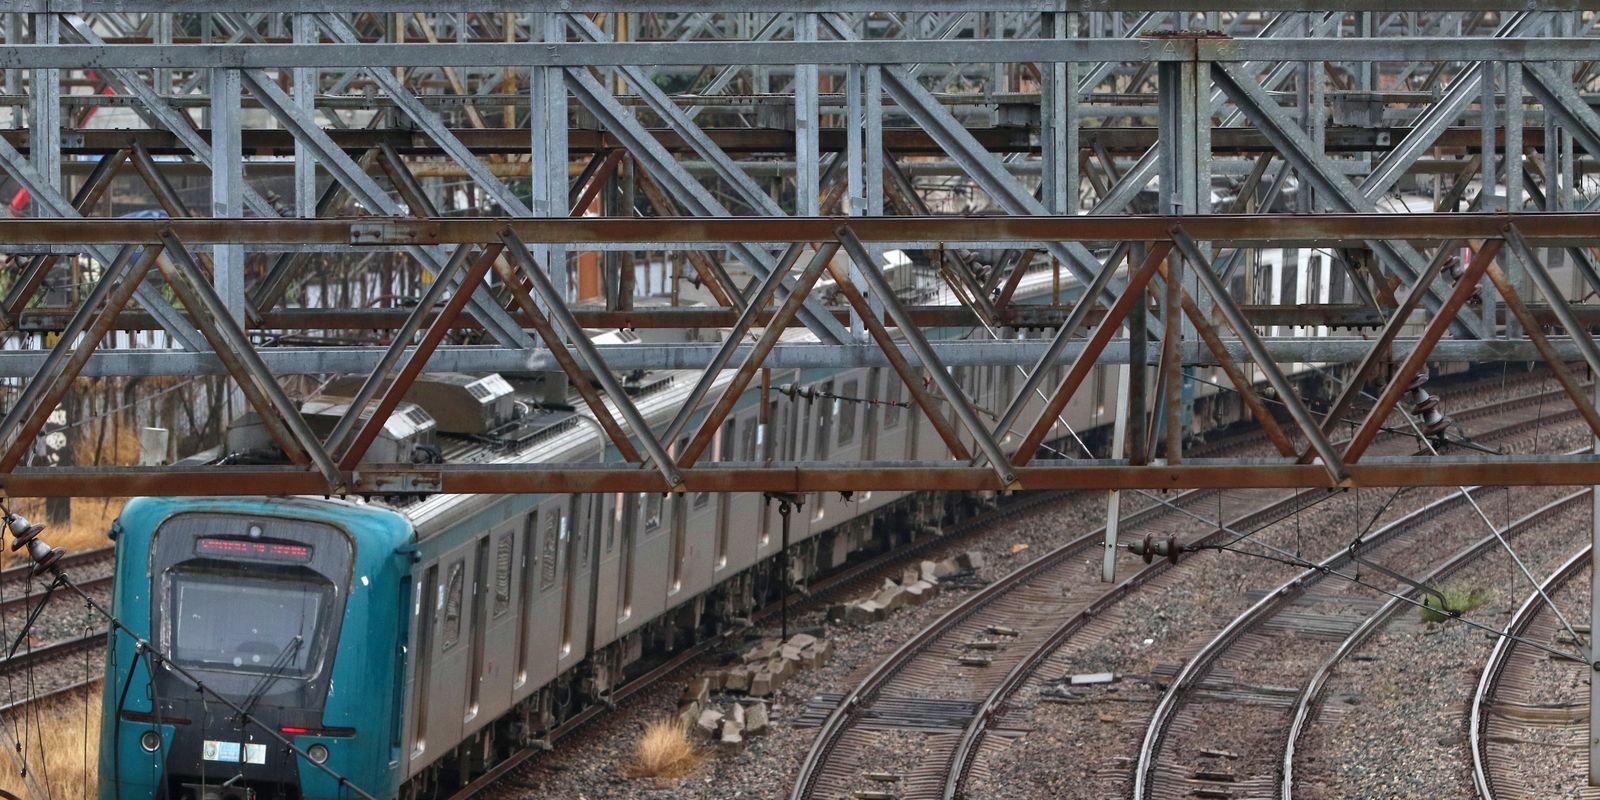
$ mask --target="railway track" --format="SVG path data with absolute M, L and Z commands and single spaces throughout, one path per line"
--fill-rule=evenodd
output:
M 906 782 L 898 797 L 960 797 L 984 740 L 992 734 L 1007 702 L 1052 651 L 1085 627 L 1097 615 L 1169 568 L 1165 563 L 1151 566 L 1095 598 L 1070 597 L 1040 589 L 1065 582 L 1061 569 L 1100 547 L 1103 529 L 1065 545 L 973 596 L 888 657 L 850 692 L 839 698 L 835 710 L 826 717 L 790 794 L 794 798 L 850 796 L 857 768 L 854 751 L 871 746 L 866 730 L 884 725 L 873 717 L 896 717 L 902 726 L 930 732 L 922 765 Z M 937 648 L 936 643 L 967 638 L 969 644 L 979 643 L 983 634 L 1006 626 L 988 624 L 988 620 L 1043 619 L 1064 617 L 1068 620 L 1047 633 L 1036 628 L 1025 630 L 997 656 L 982 661 L 983 668 L 958 680 L 988 685 L 988 691 L 972 694 L 980 700 L 958 710 L 966 722 L 952 724 L 949 704 L 925 703 L 921 711 L 931 721 L 918 725 L 918 705 L 899 695 L 917 693 L 917 685 L 948 684 L 951 647 Z M 1256 511 L 1235 518 L 1230 528 L 1250 528 L 1266 520 L 1281 519 L 1327 494 L 1319 491 L 1277 498 Z M 1513 399 L 1459 412 L 1461 420 L 1527 410 L 1527 401 Z M 1515 437 L 1551 421 L 1536 414 L 1504 425 L 1494 433 L 1495 438 Z M 1216 496 L 1215 492 L 1192 492 L 1178 497 L 1176 504 L 1204 502 Z M 1169 510 L 1159 506 L 1135 515 L 1128 525 L 1151 521 Z M 1228 534 L 1218 530 L 1185 544 L 1206 544 Z M 874 710 L 874 699 L 891 697 L 892 710 Z M 1010 668 L 998 682 L 988 677 L 1008 663 Z M 897 681 L 907 692 L 894 692 Z
M 906 563 L 913 563 L 925 555 L 955 545 L 1004 520 L 1032 513 L 1069 498 L 1071 491 L 1021 493 L 999 499 L 995 508 L 963 520 L 939 536 L 925 537 L 890 550 L 811 583 L 805 593 L 795 593 L 788 598 L 789 610 L 797 613 L 822 605 L 831 599 L 852 596 L 879 585 L 885 577 L 897 577 Z M 449 800 L 468 800 L 479 796 L 540 754 L 597 719 L 612 707 L 623 703 L 724 644 L 727 635 L 718 635 L 694 644 L 618 687 L 609 706 L 594 705 L 583 709 L 551 731 L 546 738 L 516 752 L 451 795 Z M 1253 431 L 1229 434 L 1196 448 L 1195 452 L 1217 457 L 1261 443 L 1259 434 Z M 757 622 L 769 621 L 781 611 L 781 603 L 774 602 L 762 608 L 754 617 Z M 1527 403 L 1526 397 L 1504 402 Z
M 932 684 L 958 682 L 973 686 L 969 696 L 985 696 L 989 687 L 982 685 L 998 665 L 1014 673 L 1014 657 L 1033 650 L 1031 631 L 1017 627 L 1019 619 L 1059 617 L 1085 605 L 1086 597 L 1057 588 L 1080 574 L 1084 557 L 1102 550 L 1104 528 L 1077 538 L 990 584 L 917 634 L 880 663 L 840 699 L 823 722 L 796 779 L 790 800 L 852 796 L 861 770 L 861 751 L 872 744 L 865 724 L 876 715 L 875 703 L 891 701 L 899 714 Z M 929 756 L 922 763 L 930 766 L 907 779 L 902 798 L 938 797 L 946 783 L 944 770 L 933 768 L 950 762 L 962 726 L 921 725 L 935 734 L 928 743 Z M 1233 527 L 1248 526 L 1254 519 L 1268 519 L 1302 506 L 1308 500 L 1301 494 L 1281 495 L 1243 514 L 1236 508 L 1229 518 Z M 1155 506 L 1136 513 L 1124 520 L 1129 527 L 1146 525 L 1177 514 L 1170 506 Z M 1173 504 L 1186 510 L 1218 497 L 1214 490 L 1193 490 L 1175 497 Z M 996 654 L 964 663 L 963 651 L 982 642 L 994 642 Z M 1123 583 L 1129 590 L 1168 567 L 1158 563 Z
M 940 536 L 923 538 L 893 549 L 812 583 L 805 594 L 795 593 L 788 600 L 790 611 L 800 612 L 823 604 L 831 598 L 852 596 L 880 584 L 884 578 L 898 576 L 904 565 L 934 551 L 954 545 L 1004 520 L 1031 513 L 1067 499 L 1072 493 L 1062 491 L 1018 494 L 1001 499 L 995 508 L 962 521 Z M 466 800 L 480 795 L 502 779 L 560 740 L 569 736 L 607 711 L 607 706 L 590 706 L 557 727 L 543 740 L 514 754 L 452 795 L 450 800 Z M 717 636 L 693 645 L 624 684 L 613 696 L 613 705 L 622 703 L 722 645 L 727 637 Z M 1202 446 L 1208 455 L 1219 456 L 1258 443 L 1259 436 L 1252 432 L 1224 437 Z M 781 611 L 781 603 L 771 603 L 755 614 L 755 621 L 768 621 Z
M 1557 666 L 1547 652 L 1524 642 L 1546 644 L 1556 639 L 1560 626 L 1542 596 L 1554 599 L 1582 581 L 1573 580 L 1588 574 L 1592 559 L 1592 545 L 1583 547 L 1540 584 L 1539 592 L 1531 592 L 1504 629 L 1507 636 L 1499 639 L 1486 663 L 1474 693 L 1469 722 L 1469 740 L 1472 753 L 1474 783 L 1480 800 L 1502 800 L 1551 796 L 1539 788 L 1528 786 L 1526 764 L 1516 761 L 1514 753 L 1504 751 L 1512 742 L 1526 741 L 1530 729 L 1567 726 L 1579 730 L 1587 718 L 1582 685 L 1590 671 L 1587 664 L 1571 664 L 1570 683 L 1554 692 L 1572 698 L 1566 702 L 1550 698 L 1547 671 Z M 1583 798 L 1600 797 L 1600 790 L 1583 787 Z M 1559 691 L 1576 687 L 1575 693 Z M 1502 697 L 1503 691 L 1516 699 Z
M 1278 781 L 1265 796 L 1291 800 L 1303 780 L 1300 763 L 1309 757 L 1307 741 L 1312 727 L 1326 711 L 1326 699 L 1333 681 L 1339 671 L 1349 666 L 1356 653 L 1382 631 L 1397 623 L 1401 614 L 1415 607 L 1415 600 L 1422 593 L 1412 588 L 1402 588 L 1364 619 L 1341 640 L 1331 654 L 1319 662 L 1316 670 L 1295 697 L 1289 714 L 1291 722 L 1283 741 Z M 1570 531 L 1561 527 L 1560 519 L 1563 514 L 1574 519 L 1588 512 L 1590 497 L 1587 489 L 1557 499 L 1523 516 L 1503 530 L 1507 540 L 1536 538 L 1555 539 L 1551 542 L 1540 542 L 1539 550 L 1546 552 L 1567 552 L 1574 542 L 1584 540 L 1590 528 L 1585 519 L 1581 525 L 1569 523 Z M 1434 565 L 1428 573 L 1413 572 L 1418 582 L 1434 587 L 1469 570 L 1484 567 L 1488 555 L 1499 552 L 1499 540 L 1492 534 L 1477 540 Z M 1517 575 L 1516 587 L 1525 587 L 1526 583 Z
M 1271 761 L 1256 756 L 1282 749 L 1262 746 L 1275 737 L 1283 747 L 1294 717 L 1283 689 L 1303 684 L 1317 660 L 1313 658 L 1362 624 L 1361 611 L 1373 611 L 1367 593 L 1339 576 L 1360 568 L 1355 557 L 1382 563 L 1400 572 L 1415 574 L 1407 564 L 1428 563 L 1427 554 L 1440 551 L 1451 537 L 1449 530 L 1478 530 L 1472 506 L 1462 494 L 1454 494 L 1430 504 L 1368 535 L 1354 549 L 1342 549 L 1273 589 L 1203 646 L 1182 668 L 1163 695 L 1149 721 L 1135 769 L 1135 799 L 1190 797 L 1198 789 L 1213 797 L 1274 798 L 1280 794 L 1279 777 Z M 1437 566 L 1422 582 L 1434 585 L 1497 546 L 1496 537 L 1483 537 Z M 1505 531 L 1507 538 L 1516 538 L 1553 512 L 1578 506 L 1586 496 L 1578 492 L 1533 511 Z M 1212 728 L 1223 715 L 1247 718 L 1258 739 L 1244 743 L 1219 741 Z M 1397 600 L 1379 607 L 1368 620 L 1381 621 L 1411 604 Z M 1367 570 L 1363 578 L 1403 592 L 1409 587 Z M 1242 751 L 1238 759 L 1203 758 L 1199 754 L 1208 749 Z M 1494 490 L 1470 489 L 1480 503 Z M 1270 672 L 1271 686 L 1261 681 Z

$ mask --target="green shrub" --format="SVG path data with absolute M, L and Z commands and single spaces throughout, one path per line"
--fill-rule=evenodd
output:
M 1422 621 L 1432 623 L 1443 622 L 1454 616 L 1466 613 L 1483 605 L 1490 598 L 1490 593 L 1487 589 L 1458 586 L 1447 586 L 1439 588 L 1439 593 L 1443 595 L 1442 605 L 1439 595 L 1425 594 L 1422 599 L 1423 607 L 1418 609 Z

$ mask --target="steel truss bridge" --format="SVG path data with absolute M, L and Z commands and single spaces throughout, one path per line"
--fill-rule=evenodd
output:
M 1430 361 L 1546 361 L 1597 435 L 1600 417 L 1567 362 L 1599 370 L 1597 270 L 1600 44 L 1593 1 L 1514 5 L 1503 0 L 1173 3 L 1162 0 L 925 0 L 916 4 L 689 0 L 644 5 L 610 1 L 417 3 L 352 0 L 14 0 L 0 3 L 0 168 L 17 214 L 0 221 L 0 250 L 10 258 L 0 310 L 14 345 L 0 352 L 0 376 L 20 385 L 0 425 L 0 486 L 11 495 L 593 491 L 1130 488 L 1600 483 L 1596 457 L 1377 457 L 1364 454 L 1413 375 Z M 729 407 L 710 378 L 734 370 L 734 393 L 766 368 L 855 366 L 892 369 L 924 412 L 938 390 L 955 414 L 929 413 L 952 452 L 917 463 L 698 463 Z M 77 377 L 226 374 L 294 463 L 286 466 L 40 468 L 24 466 L 34 440 Z M 422 371 L 562 370 L 626 462 L 523 466 L 371 464 L 364 457 L 386 415 Z M 1163 459 L 1040 460 L 1035 453 L 1092 365 L 1154 365 L 1157 393 L 1138 380 L 1123 412 L 1137 426 L 1160 414 L 1176 431 L 1180 404 L 1158 396 L 1186 366 L 1218 367 L 1247 399 L 1262 382 L 1289 408 L 1286 422 L 1251 404 L 1280 455 L 1254 460 L 1191 457 L 1173 440 Z M 410 309 L 300 302 L 309 259 L 358 261 L 379 254 L 431 279 L 434 288 Z M 694 397 L 712 410 L 683 450 L 666 447 L 609 375 L 648 367 L 703 371 Z M 314 435 L 279 382 L 289 375 L 364 374 L 379 414 L 345 420 L 327 441 Z M 1047 395 L 1046 412 L 1030 419 L 1017 399 L 996 425 L 980 418 L 948 376 L 952 365 L 1017 365 L 1029 374 L 1017 396 Z M 1338 274 L 1343 296 L 1271 291 L 1250 279 L 1261 252 L 1281 252 L 1286 264 L 1313 250 Z M 636 257 L 677 253 L 705 304 L 633 307 Z M 888 250 L 927 254 L 950 300 L 919 302 L 898 296 L 883 265 Z M 1345 365 L 1346 387 L 1329 414 L 1314 413 L 1294 395 L 1287 364 Z M 719 330 L 718 341 L 623 345 L 591 343 L 586 327 Z M 1336 447 L 1327 434 L 1371 378 L 1383 387 L 1350 442 Z M 1059 288 L 1049 303 L 1012 302 L 1021 279 L 1046 269 Z M 122 218 L 106 199 L 131 185 L 165 216 Z M 89 278 L 63 297 L 47 279 L 70 260 Z M 382 333 L 391 346 L 314 342 L 351 330 Z M 996 438 L 1015 424 L 1024 447 L 1007 457 Z M 927 338 L 930 329 L 973 328 L 967 338 Z M 583 258 L 592 259 L 600 290 L 582 286 Z

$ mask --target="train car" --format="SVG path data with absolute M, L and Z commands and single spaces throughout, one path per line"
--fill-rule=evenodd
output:
M 602 703 L 633 671 L 703 635 L 736 626 L 779 591 L 842 565 L 855 554 L 926 534 L 990 501 L 969 495 L 872 491 L 809 498 L 789 519 L 789 572 L 779 573 L 782 520 L 762 496 L 741 494 L 444 495 L 380 503 L 334 498 L 228 500 L 153 498 L 131 501 L 114 528 L 118 559 L 115 609 L 129 628 L 296 745 L 290 750 L 134 648 L 126 637 L 113 637 L 107 657 L 100 773 L 102 800 L 165 798 L 192 800 L 314 800 L 349 797 L 329 772 L 380 798 L 430 796 L 463 783 L 515 749 L 535 742 L 588 703 Z M 903 460 L 937 458 L 945 446 L 916 409 L 901 407 L 906 390 L 888 369 L 772 370 L 773 392 L 745 391 L 705 457 L 720 462 Z M 551 383 L 540 376 L 428 375 L 409 394 L 376 443 L 373 459 L 540 464 L 619 460 L 588 411 L 552 402 Z M 665 427 L 700 374 L 694 371 L 657 371 L 628 377 L 633 399 L 652 428 Z M 1062 415 L 1074 432 L 1099 442 L 1116 406 L 1113 370 L 1099 367 Z M 953 369 L 962 390 L 987 414 L 999 414 L 1022 381 L 1014 367 Z M 1204 382 L 1184 390 L 1195 399 L 1195 431 L 1230 424 L 1245 411 L 1232 396 Z M 301 407 L 314 429 L 327 431 L 354 389 L 335 381 Z M 263 458 L 266 439 L 246 417 L 211 461 Z M 1056 283 L 1048 268 L 1026 276 L 1016 297 L 1042 297 Z M 784 339 L 809 341 L 809 331 L 794 329 Z M 1050 439 L 1068 437 L 1067 425 L 1057 424 Z
M 414 546 L 412 527 L 403 515 L 374 505 L 292 498 L 203 501 L 145 497 L 128 502 L 111 532 L 118 553 L 113 603 L 119 618 L 154 644 L 156 651 L 250 714 L 260 725 L 246 724 L 235 710 L 209 696 L 126 636 L 111 636 L 107 656 L 100 753 L 101 797 L 213 799 L 342 797 L 336 781 L 273 738 L 264 727 L 289 739 L 311 759 L 363 787 L 398 787 L 402 770 L 398 727 Z

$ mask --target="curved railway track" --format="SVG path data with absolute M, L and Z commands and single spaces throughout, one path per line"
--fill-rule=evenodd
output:
M 1196 764 L 1193 755 L 1206 746 L 1226 750 L 1225 743 L 1211 739 L 1207 724 L 1214 713 L 1248 713 L 1254 730 L 1285 743 L 1293 717 L 1277 692 L 1241 677 L 1251 673 L 1250 662 L 1267 656 L 1275 686 L 1294 686 L 1305 679 L 1303 670 L 1319 662 L 1307 659 L 1331 644 L 1330 638 L 1361 620 L 1349 611 L 1360 609 L 1365 592 L 1340 577 L 1354 566 L 1357 555 L 1409 572 L 1399 562 L 1438 549 L 1452 525 L 1468 532 L 1476 527 L 1471 504 L 1459 493 L 1434 502 L 1366 536 L 1354 550 L 1342 549 L 1286 581 L 1238 616 L 1185 664 L 1163 695 L 1149 721 L 1136 765 L 1134 798 L 1186 798 L 1207 775 L 1218 785 L 1201 786 L 1219 794 L 1264 799 L 1279 795 L 1279 778 L 1270 765 L 1244 755 L 1236 765 Z M 1435 567 L 1422 582 L 1434 585 L 1496 547 L 1496 537 L 1483 537 Z M 1518 537 L 1552 514 L 1579 505 L 1586 495 L 1579 492 L 1540 507 L 1505 530 L 1507 538 Z M 1376 626 L 1410 604 L 1396 598 L 1367 620 Z M 1473 487 L 1480 503 L 1491 490 Z M 1404 591 L 1405 586 L 1385 579 L 1385 584 Z M 1234 749 L 1272 751 L 1252 745 Z M 1249 711 L 1239 711 L 1239 702 L 1249 704 Z
M 1539 678 L 1538 672 L 1549 654 L 1522 642 L 1549 642 L 1556 634 L 1560 627 L 1541 596 L 1555 598 L 1575 579 L 1588 574 L 1592 556 L 1592 544 L 1582 548 L 1542 582 L 1539 592 L 1532 592 L 1504 628 L 1506 636 L 1499 639 L 1486 663 L 1474 695 L 1469 720 L 1469 739 L 1473 760 L 1473 777 L 1478 796 L 1483 800 L 1500 800 L 1543 796 L 1525 786 L 1523 764 L 1507 762 L 1507 757 L 1494 751 L 1496 736 L 1514 737 L 1527 725 L 1523 721 L 1504 719 L 1494 712 L 1503 702 L 1499 696 L 1502 688 L 1510 688 L 1526 697 Z M 1515 703 L 1517 707 L 1535 712 L 1548 711 L 1560 721 L 1571 721 L 1562 708 Z M 1587 673 L 1586 665 L 1579 664 L 1574 669 Z M 1583 796 L 1588 797 L 1597 793 L 1590 789 Z
M 1303 685 L 1293 704 L 1290 726 L 1283 742 L 1279 781 L 1272 795 L 1283 800 L 1293 800 L 1298 782 L 1296 763 L 1306 757 L 1302 743 L 1322 711 L 1324 698 L 1335 675 L 1360 648 L 1397 619 L 1400 613 L 1414 607 L 1419 592 L 1413 588 L 1399 591 L 1374 612 L 1361 621 L 1319 665 L 1316 671 Z M 1503 531 L 1508 540 L 1540 533 L 1544 524 L 1559 514 L 1580 512 L 1587 507 L 1590 491 L 1584 490 L 1567 495 L 1523 516 Z M 1485 556 L 1498 550 L 1498 540 L 1491 534 L 1480 539 L 1439 563 L 1428 573 L 1417 578 L 1419 582 L 1434 586 L 1476 564 Z
M 969 642 L 995 627 L 989 621 L 1066 616 L 1068 620 L 1053 630 L 1029 629 L 985 665 L 985 671 L 961 679 L 987 685 L 967 714 L 967 722 L 945 733 L 935 721 L 922 765 L 908 780 L 899 797 L 959 797 L 985 738 L 1008 701 L 1052 651 L 1085 627 L 1090 620 L 1169 568 L 1158 562 L 1095 598 L 1069 597 L 1047 590 L 1063 581 L 1061 570 L 1075 566 L 1082 556 L 1101 548 L 1103 529 L 1072 541 L 996 582 L 941 618 L 889 656 L 839 701 L 835 711 L 825 720 L 795 782 L 790 798 L 849 796 L 857 762 L 852 751 L 866 745 L 867 736 L 852 723 L 872 717 L 872 700 L 896 694 L 889 690 L 903 674 L 912 685 L 949 677 L 950 648 L 935 648 L 936 642 L 960 640 L 954 633 L 965 633 Z M 1281 519 L 1329 493 L 1316 491 L 1276 498 L 1254 511 L 1233 518 L 1231 529 L 1250 528 L 1264 520 Z M 1460 419 L 1526 414 L 1530 398 L 1500 401 L 1457 413 Z M 1495 431 L 1492 438 L 1514 437 L 1552 421 L 1536 414 L 1510 422 Z M 896 698 L 886 716 L 925 713 L 936 718 L 944 709 Z M 1126 523 L 1133 525 L 1174 513 L 1168 506 L 1157 506 L 1133 515 Z M 1196 504 L 1216 498 L 1217 492 L 1199 491 L 1182 494 L 1173 503 Z M 1207 544 L 1231 533 L 1216 530 L 1185 545 Z M 995 664 L 1010 661 L 1010 668 L 998 682 L 989 678 Z
M 1009 628 L 1019 633 L 997 656 L 961 678 L 978 688 L 985 682 L 987 671 L 997 664 L 1037 650 L 1029 631 L 1016 628 L 1018 617 L 1048 617 L 1067 614 L 1093 599 L 1062 592 L 1057 588 L 1080 571 L 1083 557 L 1103 549 L 1103 528 L 1079 537 L 988 585 L 927 627 L 882 661 L 840 700 L 836 709 L 823 724 L 795 782 L 791 800 L 849 796 L 858 770 L 858 750 L 866 745 L 859 722 L 867 719 L 875 701 L 902 694 L 909 698 L 920 691 L 894 692 L 896 688 L 913 689 L 949 676 L 952 652 L 961 647 L 935 647 L 953 641 L 983 641 L 979 638 Z M 1309 503 L 1308 492 L 1278 496 L 1243 513 L 1236 508 L 1229 518 L 1231 527 L 1248 527 L 1253 521 L 1277 518 Z M 938 796 L 944 784 L 944 771 L 929 768 L 911 777 L 901 797 Z M 945 764 L 954 756 L 955 737 L 963 728 L 956 728 L 928 746 L 933 752 L 923 765 Z M 1128 527 L 1147 524 L 1178 514 L 1171 506 L 1159 505 L 1139 511 L 1123 520 Z M 1220 493 L 1214 490 L 1192 490 L 1179 495 L 1171 503 L 1183 509 L 1215 500 Z M 1124 594 L 1170 567 L 1167 561 L 1153 564 L 1119 585 Z M 1186 545 L 1229 535 L 1217 530 Z

